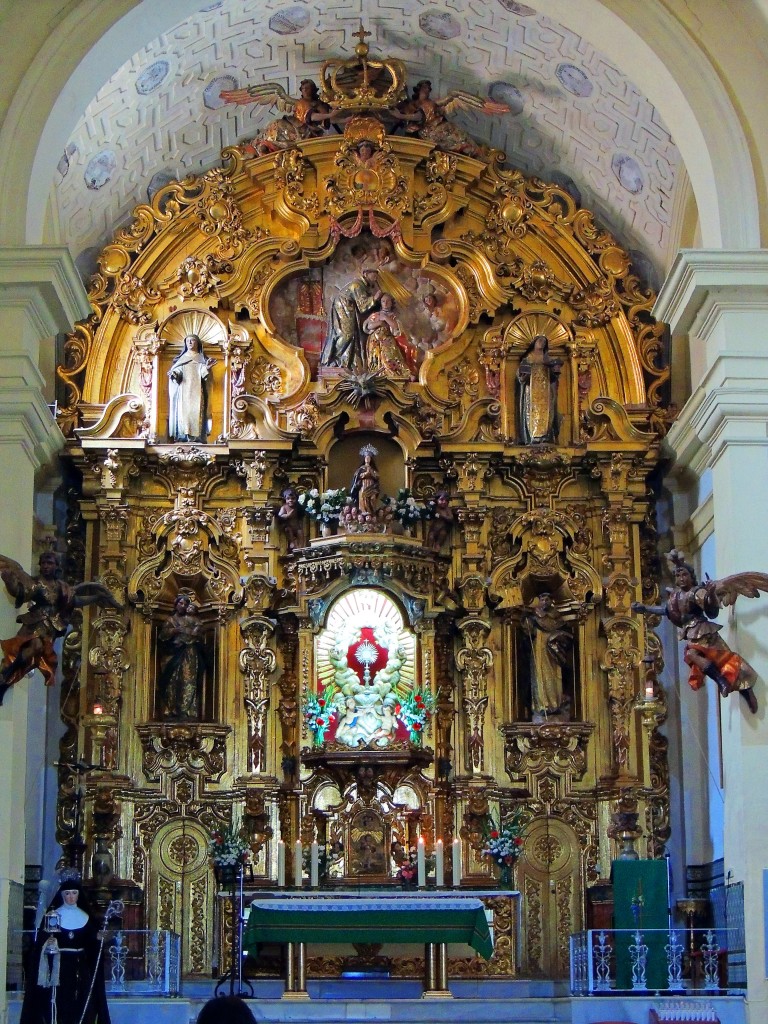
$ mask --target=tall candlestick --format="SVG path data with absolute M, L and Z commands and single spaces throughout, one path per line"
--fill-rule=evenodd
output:
M 316 840 L 311 843 L 310 858 L 310 884 L 312 888 L 317 888 L 319 884 L 319 846 Z
M 285 888 L 286 855 L 285 844 L 283 840 L 279 840 L 277 848 L 277 882 L 278 888 Z
M 417 883 L 419 888 L 423 888 L 426 883 L 426 870 L 425 843 L 424 836 L 419 836 L 417 846 Z
M 436 845 L 435 854 L 435 880 L 436 887 L 444 887 L 444 855 L 443 840 L 438 838 Z
M 453 887 L 458 888 L 461 883 L 462 872 L 461 859 L 461 843 L 459 839 L 455 838 L 452 845 L 452 857 Z
M 303 871 L 302 858 L 303 854 L 302 849 L 302 844 L 300 840 L 296 840 L 294 856 L 294 884 L 296 888 L 302 888 Z

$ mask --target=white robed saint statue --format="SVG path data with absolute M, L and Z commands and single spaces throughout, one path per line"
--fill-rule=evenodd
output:
M 205 443 L 209 432 L 209 392 L 210 370 L 217 360 L 204 356 L 200 338 L 194 333 L 184 338 L 184 348 L 169 370 L 169 439 L 179 441 Z

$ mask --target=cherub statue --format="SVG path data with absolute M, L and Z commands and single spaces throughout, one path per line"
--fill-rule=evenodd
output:
M 448 121 L 447 116 L 459 110 L 474 110 L 485 114 L 498 115 L 509 112 L 510 108 L 505 104 L 481 98 L 460 90 L 451 91 L 443 100 L 431 99 L 432 86 L 430 81 L 422 80 L 414 87 L 411 99 L 399 107 L 401 119 L 407 122 L 406 132 L 432 142 L 440 149 L 467 155 L 476 158 L 483 158 L 488 149 L 478 144 L 462 129 Z
M 454 521 L 454 513 L 450 506 L 448 492 L 440 489 L 434 497 L 433 517 L 430 522 L 424 546 L 434 553 L 439 553 L 444 543 L 447 539 L 452 529 Z
M 28 610 L 17 617 L 20 627 L 15 637 L 0 641 L 4 657 L 0 670 L 0 706 L 8 689 L 34 668 L 41 670 L 46 685 L 53 685 L 58 661 L 53 642 L 67 633 L 75 609 L 92 604 L 97 604 L 122 611 L 123 607 L 105 586 L 96 582 L 84 582 L 73 587 L 58 578 L 58 558 L 54 552 L 48 550 L 39 557 L 39 575 L 32 577 L 13 559 L 0 555 L 0 574 L 8 592 L 15 600 L 16 608 L 28 602 Z
M 668 562 L 674 573 L 675 588 L 667 588 L 667 603 L 649 607 L 639 602 L 632 602 L 632 610 L 645 615 L 666 615 L 679 629 L 679 638 L 685 642 L 684 659 L 690 669 L 688 684 L 695 690 L 702 688 L 706 677 L 713 678 L 723 698 L 735 690 L 740 693 L 752 713 L 757 713 L 758 706 L 753 687 L 758 675 L 744 658 L 732 651 L 720 635 L 721 625 L 711 620 L 719 613 L 720 608 L 732 605 L 739 596 L 754 598 L 761 592 L 768 592 L 768 574 L 753 572 L 738 573 L 719 580 L 706 579 L 703 584 L 698 583 L 693 567 L 685 562 L 682 551 L 672 550 L 667 556 Z
M 322 136 L 330 124 L 329 117 L 332 109 L 320 100 L 317 86 L 310 78 L 300 82 L 300 98 L 293 98 L 277 83 L 258 83 L 239 90 L 222 91 L 221 98 L 226 102 L 240 105 L 254 103 L 265 106 L 275 106 L 284 116 L 273 121 L 248 144 L 259 155 L 289 148 L 298 142 L 307 139 Z
M 292 487 L 288 487 L 283 492 L 284 504 L 277 510 L 276 517 L 286 537 L 288 553 L 305 546 L 305 535 L 302 510 L 298 502 L 298 492 Z

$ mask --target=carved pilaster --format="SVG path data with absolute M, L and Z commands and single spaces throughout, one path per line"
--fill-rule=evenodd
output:
M 93 620 L 91 628 L 91 642 L 88 653 L 88 662 L 94 668 L 93 704 L 100 704 L 104 713 L 110 716 L 117 716 L 121 697 L 123 677 L 130 665 L 124 645 L 128 630 L 128 625 L 121 615 L 112 610 L 108 610 Z
M 244 700 L 248 721 L 248 770 L 254 774 L 267 771 L 266 752 L 267 713 L 269 705 L 269 677 L 276 669 L 277 661 L 274 651 L 267 645 L 275 630 L 274 623 L 259 615 L 246 618 L 239 625 L 245 644 L 239 655 L 239 665 L 246 678 Z
M 471 774 L 482 774 L 485 769 L 484 734 L 484 721 L 488 702 L 487 685 L 488 675 L 493 663 L 493 652 L 483 644 L 490 631 L 490 625 L 486 620 L 476 617 L 468 617 L 461 620 L 458 624 L 464 646 L 457 651 L 456 662 L 462 678 L 462 705 L 465 722 L 465 770 Z
M 636 624 L 617 618 L 606 624 L 607 647 L 601 666 L 608 673 L 609 695 L 613 751 L 616 765 L 621 774 L 629 772 L 630 726 L 631 715 L 635 700 L 635 670 L 641 659 L 641 653 L 637 645 Z

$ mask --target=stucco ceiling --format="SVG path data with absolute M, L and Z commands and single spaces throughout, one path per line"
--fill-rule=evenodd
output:
M 225 105 L 219 92 L 261 81 L 278 83 L 294 96 L 303 77 L 317 78 L 321 62 L 330 57 L 351 55 L 360 19 L 371 32 L 371 53 L 400 57 L 408 67 L 410 85 L 427 76 L 439 97 L 455 87 L 506 102 L 512 111 L 496 118 L 465 114 L 457 118 L 475 137 L 505 151 L 511 165 L 562 185 L 634 254 L 636 269 L 651 285 L 656 285 L 677 245 L 674 223 L 687 186 L 680 155 L 657 111 L 625 75 L 572 29 L 515 0 L 405 0 L 395 3 L 342 0 L 328 8 L 297 0 L 219 0 L 199 3 L 186 19 L 150 42 L 112 75 L 89 104 L 62 153 L 52 190 L 54 215 L 85 276 L 93 269 L 96 253 L 134 208 L 168 180 L 215 166 L 223 147 L 253 136 L 278 113 L 263 107 Z

